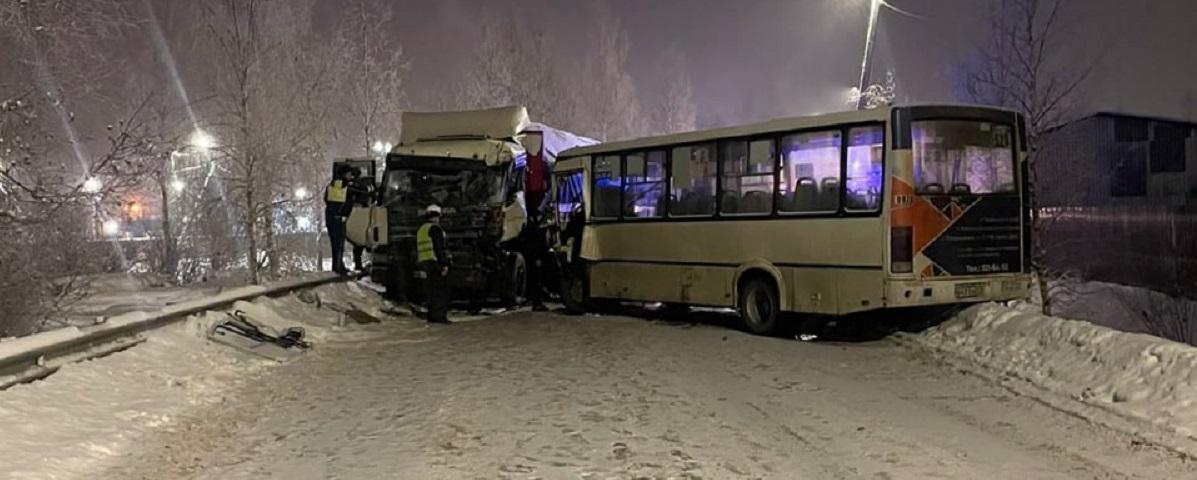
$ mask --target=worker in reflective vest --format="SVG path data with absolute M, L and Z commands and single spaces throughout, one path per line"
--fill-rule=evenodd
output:
M 440 206 L 432 205 L 425 210 L 426 219 L 417 232 L 416 238 L 417 260 L 420 269 L 424 275 L 424 295 L 427 314 L 426 320 L 431 323 L 449 323 L 447 317 L 449 298 L 449 286 L 447 282 L 450 260 L 445 248 L 445 233 L 439 224 L 441 213 Z
M 332 270 L 337 273 L 343 275 L 348 273 L 344 263 L 344 246 L 346 234 L 345 221 L 351 207 L 347 202 L 349 186 L 356 172 L 353 168 L 343 167 L 337 171 L 325 190 L 325 222 L 331 246 Z

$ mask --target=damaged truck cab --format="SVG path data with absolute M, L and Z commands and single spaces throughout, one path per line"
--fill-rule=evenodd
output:
M 374 205 L 355 208 L 348 222 L 348 236 L 352 242 L 372 248 L 373 260 L 370 273 L 373 280 L 386 286 L 388 296 L 396 300 L 419 300 L 420 294 L 415 255 L 415 238 L 428 205 L 439 205 L 442 211 L 440 223 L 446 234 L 446 247 L 452 262 L 448 282 L 455 298 L 476 305 L 497 300 L 511 306 L 523 298 L 528 267 L 518 241 L 530 218 L 535 218 L 548 186 L 552 162 L 556 152 L 570 147 L 595 143 L 530 121 L 524 107 L 505 107 L 481 111 L 434 113 L 404 113 L 401 141 L 388 155 Z

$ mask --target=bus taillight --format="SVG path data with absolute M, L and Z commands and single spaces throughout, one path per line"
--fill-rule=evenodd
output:
M 890 257 L 891 255 L 891 271 L 894 273 L 911 273 L 913 270 L 913 227 L 892 227 L 890 240 L 891 246 Z

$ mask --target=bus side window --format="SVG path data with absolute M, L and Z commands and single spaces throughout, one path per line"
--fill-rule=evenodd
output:
M 840 185 L 841 132 L 837 130 L 789 135 L 781 140 L 782 164 L 780 195 L 781 205 L 779 211 L 786 213 L 834 212 L 839 208 Z
M 881 204 L 884 140 L 884 130 L 882 126 L 854 127 L 849 132 L 849 140 L 846 178 L 846 209 L 852 211 L 877 211 Z
M 715 194 L 717 175 L 716 164 L 714 160 L 714 148 L 712 144 L 675 147 L 671 153 L 672 177 L 670 181 L 670 194 L 672 198 L 670 216 L 709 216 L 715 213 Z
M 593 216 L 602 219 L 619 219 L 621 209 L 620 200 L 621 183 L 623 179 L 621 161 L 621 157 L 617 155 L 608 155 L 594 158 L 592 192 Z
M 648 151 L 626 155 L 624 187 L 624 218 L 658 218 L 664 215 L 665 197 L 665 151 Z
M 775 158 L 773 154 L 774 147 L 771 139 L 749 141 L 735 140 L 720 142 L 720 161 L 722 165 L 722 203 L 721 212 L 727 214 L 770 214 L 773 209 L 774 173 Z

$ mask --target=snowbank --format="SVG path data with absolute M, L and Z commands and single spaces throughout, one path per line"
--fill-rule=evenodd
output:
M 212 325 L 227 318 L 225 311 L 208 311 L 145 333 L 147 341 L 122 353 L 66 366 L 45 380 L 16 386 L 0 392 L 0 472 L 0 478 L 61 479 L 92 478 L 119 457 L 136 448 L 140 440 L 157 431 L 184 427 L 177 422 L 203 406 L 224 401 L 225 396 L 244 382 L 254 381 L 275 363 L 208 341 L 205 336 Z M 252 302 L 238 301 L 234 307 L 286 326 L 303 326 L 315 343 L 342 329 L 337 322 L 341 314 L 331 308 L 341 306 L 368 312 L 380 312 L 384 303 L 377 295 L 348 283 L 324 285 L 304 294 L 293 294 L 277 298 L 259 297 Z M 85 333 L 72 327 L 0 343 L 0 355 L 51 345 Z M 145 320 L 147 314 L 135 313 L 113 318 L 95 328 L 106 328 Z M 257 290 L 238 289 L 218 296 L 230 300 Z M 171 311 L 186 311 L 201 303 L 171 305 Z M 358 330 L 360 335 L 373 335 L 370 331 Z
M 1031 382 L 1037 386 L 1133 419 L 1141 420 L 1192 438 L 1197 436 L 1197 348 L 1148 335 L 1122 332 L 1085 322 L 1043 316 L 1031 305 L 1024 304 L 1012 308 L 997 304 L 984 304 L 967 309 L 954 319 L 924 333 L 908 337 L 918 343 L 936 350 L 952 353 L 1006 375 Z

